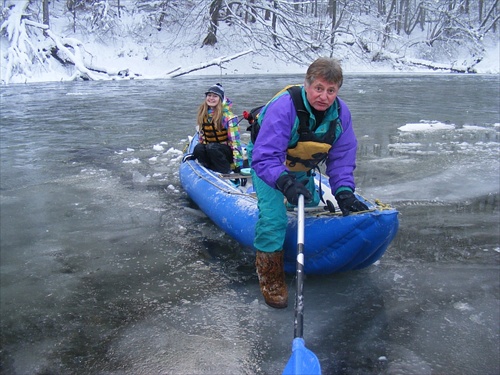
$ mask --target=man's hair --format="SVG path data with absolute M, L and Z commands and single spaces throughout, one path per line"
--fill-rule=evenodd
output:
M 324 57 L 320 57 L 311 64 L 307 70 L 305 80 L 308 85 L 312 84 L 315 80 L 320 79 L 324 80 L 330 83 L 334 83 L 339 85 L 339 89 L 342 85 L 343 81 L 343 75 L 341 66 L 339 61 L 335 59 L 331 58 Z

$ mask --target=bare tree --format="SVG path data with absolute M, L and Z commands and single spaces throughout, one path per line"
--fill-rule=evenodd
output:
M 202 42 L 202 46 L 208 45 L 211 46 L 215 45 L 217 42 L 217 36 L 216 36 L 219 23 L 220 12 L 222 7 L 222 0 L 213 0 L 210 6 L 209 12 L 210 16 L 210 22 L 208 30 L 208 34 Z
M 43 24 L 50 26 L 49 23 L 49 0 L 43 0 L 42 4 L 43 12 Z
M 245 23 L 255 23 L 256 21 L 255 12 L 256 14 L 255 7 L 252 5 L 255 4 L 255 0 L 250 0 L 248 6 L 248 7 L 245 11 Z
M 396 11 L 396 1 L 398 0 L 392 0 L 391 3 L 390 9 L 386 16 L 385 27 L 383 36 L 382 41 L 382 49 L 384 49 L 387 45 L 389 39 L 391 35 L 391 23 L 393 23 L 394 15 Z
M 4 9 L 1 30 L 11 45 L 9 57 L 8 74 L 23 74 L 34 61 L 44 65 L 49 56 L 60 59 L 61 64 L 79 63 L 77 54 L 86 48 L 70 38 L 59 38 L 49 29 L 49 4 L 65 4 L 71 18 L 74 32 L 77 27 L 108 42 L 110 37 L 118 38 L 125 27 L 130 32 L 130 24 L 123 24 L 120 18 L 123 12 L 133 13 L 138 37 L 143 38 L 145 27 L 153 27 L 160 31 L 168 29 L 169 34 L 188 36 L 192 46 L 214 46 L 226 37 L 235 35 L 256 52 L 284 60 L 306 64 L 321 54 L 326 54 L 376 61 L 383 59 L 404 61 L 407 48 L 429 60 L 423 64 L 431 67 L 433 58 L 455 64 L 456 56 L 466 48 L 476 64 L 484 55 L 484 40 L 491 39 L 490 35 L 497 32 L 499 23 L 499 0 L 308 0 L 136 0 L 128 2 L 125 7 L 123 0 L 18 0 L 8 9 Z M 41 29 L 45 37 L 54 40 L 53 48 L 32 48 L 39 44 Z M 180 37 L 163 44 L 167 50 L 187 41 Z M 452 67 L 456 71 L 469 71 L 471 62 L 460 62 L 469 66 Z M 37 33 L 25 26 L 37 24 Z M 98 71 L 83 61 L 91 73 Z M 10 22 L 5 22 L 6 15 L 12 15 Z M 71 53 L 77 52 L 74 57 L 66 58 Z
M 494 32 L 496 29 L 496 25 L 498 24 L 500 16 L 498 13 L 498 4 L 499 0 L 495 0 L 494 3 L 492 3 L 490 8 L 484 19 L 479 18 L 481 23 L 480 28 L 481 28 L 483 33 L 486 34 L 491 28 Z
M 279 47 L 279 43 L 277 35 L 277 30 L 278 16 L 277 12 L 273 11 L 272 14 L 272 34 L 273 44 L 275 48 L 278 48 Z M 278 3 L 277 1 L 273 1 L 273 8 L 276 9 L 278 8 Z
M 337 20 L 337 0 L 329 0 L 328 9 L 331 19 L 331 31 L 330 29 L 331 35 L 330 42 L 331 50 L 331 54 L 333 54 L 333 47 L 335 43 L 335 34 L 337 26 L 336 22 Z

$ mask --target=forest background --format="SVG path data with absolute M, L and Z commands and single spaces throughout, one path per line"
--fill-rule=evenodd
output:
M 303 73 L 307 65 L 320 55 L 340 58 L 345 70 L 363 72 L 398 71 L 438 71 L 472 73 L 499 73 L 499 0 L 256 0 L 30 0 L 2 0 L 1 39 L 1 79 L 3 84 L 40 81 L 151 78 L 168 78 L 189 74 L 224 74 Z

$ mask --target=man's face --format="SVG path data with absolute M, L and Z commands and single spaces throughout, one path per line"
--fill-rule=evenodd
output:
M 325 111 L 332 105 L 336 98 L 339 90 L 339 85 L 335 83 L 328 82 L 321 79 L 317 79 L 308 86 L 307 81 L 304 86 L 305 88 L 307 99 L 310 105 L 315 109 L 319 111 Z

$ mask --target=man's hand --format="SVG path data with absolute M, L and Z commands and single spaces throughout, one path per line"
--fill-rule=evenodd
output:
M 356 212 L 368 210 L 368 208 L 365 204 L 358 200 L 352 192 L 347 190 L 337 193 L 335 197 L 342 212 L 344 216 L 348 216 L 350 212 Z
M 307 179 L 301 182 L 297 181 L 294 175 L 288 174 L 284 174 L 277 179 L 276 185 L 277 189 L 282 192 L 285 196 L 288 202 L 294 205 L 298 205 L 298 199 L 299 195 L 303 195 L 305 204 L 312 202 L 312 195 L 310 191 L 304 186 L 308 183 Z

